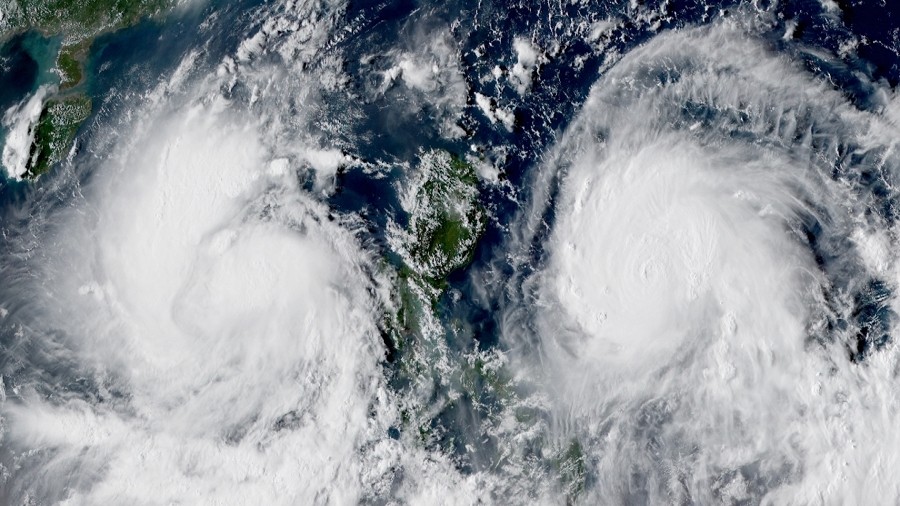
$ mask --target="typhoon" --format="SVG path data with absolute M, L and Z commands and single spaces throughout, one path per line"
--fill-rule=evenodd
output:
M 496 504 L 891 504 L 900 501 L 894 470 L 900 463 L 900 362 L 897 180 L 900 176 L 900 12 L 892 5 L 851 1 L 363 2 L 295 0 L 0 1 L 0 235 L 0 505 Z

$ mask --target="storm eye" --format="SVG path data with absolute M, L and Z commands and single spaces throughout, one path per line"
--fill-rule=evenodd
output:
M 538 172 L 530 216 L 549 216 L 549 233 L 534 220 L 522 220 L 522 235 L 542 250 L 540 267 L 520 263 L 522 302 L 512 302 L 504 339 L 525 376 L 550 399 L 546 414 L 561 452 L 577 444 L 577 462 L 593 462 L 598 475 L 593 497 L 634 498 L 617 486 L 638 476 L 654 480 L 676 468 L 680 483 L 662 481 L 641 490 L 653 497 L 730 498 L 721 482 L 762 494 L 780 494 L 782 485 L 819 487 L 821 476 L 807 473 L 793 451 L 849 457 L 852 447 L 805 432 L 806 423 L 869 425 L 865 417 L 834 417 L 829 396 L 848 391 L 867 396 L 851 378 L 889 356 L 894 308 L 892 285 L 881 280 L 891 269 L 892 192 L 885 192 L 883 181 L 892 180 L 897 161 L 891 154 L 873 164 L 874 153 L 884 154 L 880 136 L 871 134 L 884 123 L 879 115 L 861 111 L 826 84 L 808 76 L 755 43 L 733 39 L 724 27 L 661 38 L 624 58 L 595 84 L 584 109 Z M 586 470 L 567 483 L 584 487 L 593 476 Z M 796 450 L 785 450 L 782 441 L 795 441 Z
M 733 342 L 802 341 L 802 313 L 795 316 L 786 307 L 800 308 L 814 278 L 806 276 L 808 257 L 785 232 L 793 211 L 783 187 L 790 183 L 782 174 L 767 174 L 751 162 L 738 168 L 686 137 L 674 134 L 631 148 L 615 136 L 598 159 L 593 156 L 573 162 L 563 184 L 547 277 L 553 281 L 546 294 L 577 329 L 571 338 L 562 337 L 564 346 L 579 349 L 574 354 L 579 361 L 598 361 L 605 370 L 629 369 L 630 373 L 666 366 L 721 339 Z

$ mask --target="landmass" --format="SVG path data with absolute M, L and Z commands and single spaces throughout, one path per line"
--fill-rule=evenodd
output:
M 390 229 L 392 247 L 401 257 L 396 294 L 397 311 L 393 318 L 392 339 L 394 347 L 405 348 L 410 335 L 423 335 L 423 327 L 432 326 L 427 315 L 447 286 L 447 275 L 471 262 L 476 245 L 484 231 L 486 223 L 486 211 L 480 203 L 475 169 L 463 159 L 441 150 L 432 150 L 422 154 L 418 166 L 408 181 L 401 201 L 407 216 L 405 228 L 395 224 Z
M 132 26 L 142 19 L 162 14 L 174 5 L 174 0 L 0 0 L 0 41 L 5 41 L 18 34 L 34 29 L 47 37 L 62 37 L 62 42 L 56 57 L 55 71 L 59 77 L 59 86 L 45 98 L 38 120 L 29 129 L 31 145 L 22 178 L 35 179 L 63 159 L 70 150 L 79 127 L 89 117 L 92 107 L 91 100 L 83 91 L 85 61 L 91 46 L 97 36 Z
M 585 488 L 586 465 L 581 443 L 576 439 L 548 441 L 541 438 L 539 429 L 547 416 L 541 405 L 529 406 L 520 397 L 502 355 L 485 350 L 453 350 L 447 341 L 474 342 L 477 331 L 451 315 L 441 314 L 439 300 L 447 295 L 449 275 L 471 264 L 487 224 L 487 211 L 481 202 L 475 168 L 463 158 L 442 150 L 431 150 L 423 153 L 401 192 L 401 204 L 407 216 L 406 223 L 389 225 L 389 244 L 401 259 L 394 282 L 395 310 L 386 317 L 386 343 L 389 349 L 389 358 L 395 365 L 395 387 L 405 390 L 406 398 L 419 399 L 401 407 L 401 430 L 409 432 L 425 446 L 438 446 L 444 453 L 462 455 L 467 444 L 482 444 L 482 440 L 507 441 L 506 437 L 491 437 L 506 431 L 530 435 L 516 440 L 515 447 L 498 450 L 506 459 L 535 459 L 543 462 L 548 475 L 555 476 L 568 504 L 574 504 Z M 451 419 L 460 416 L 478 417 L 483 425 L 477 442 L 458 440 L 458 435 L 450 436 L 441 425 L 441 418 Z M 463 396 L 468 398 L 479 414 L 468 413 L 459 400 Z

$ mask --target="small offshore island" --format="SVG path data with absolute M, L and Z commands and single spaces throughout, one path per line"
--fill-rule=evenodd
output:
M 33 30 L 46 37 L 61 37 L 62 41 L 55 59 L 54 71 L 59 77 L 59 85 L 43 97 L 39 115 L 26 134 L 30 142 L 23 173 L 16 175 L 24 179 L 34 180 L 64 158 L 69 150 L 80 125 L 91 115 L 92 101 L 83 91 L 85 64 L 91 46 L 97 36 L 132 26 L 142 19 L 160 15 L 173 6 L 175 0 L 7 0 L 0 3 L 0 41 L 4 42 L 17 35 Z

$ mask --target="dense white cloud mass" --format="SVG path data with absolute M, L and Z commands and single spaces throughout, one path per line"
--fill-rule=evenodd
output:
M 33 95 L 23 100 L 23 102 L 5 111 L 2 120 L 3 125 L 9 129 L 2 153 L 2 161 L 10 176 L 19 179 L 25 174 L 30 154 L 29 150 L 34 137 L 34 130 L 39 119 L 44 98 L 51 89 L 50 85 L 45 85 L 38 88 Z
M 530 41 L 523 38 L 518 37 L 514 39 L 513 46 L 515 52 L 517 56 L 517 60 L 510 71 L 512 81 L 516 90 L 520 95 L 526 93 L 530 88 L 532 84 L 532 76 L 539 59 L 539 54 Z
M 881 115 L 859 112 L 844 97 L 747 37 L 740 27 L 722 22 L 712 28 L 661 35 L 623 59 L 597 83 L 587 103 L 536 181 L 535 207 L 526 220 L 526 237 L 541 232 L 546 200 L 558 180 L 546 265 L 524 284 L 540 309 L 526 332 L 511 315 L 506 334 L 509 347 L 519 351 L 522 373 L 549 394 L 559 440 L 580 440 L 588 473 L 594 479 L 591 500 L 715 503 L 759 499 L 770 502 L 863 504 L 897 498 L 900 492 L 883 471 L 900 465 L 900 443 L 892 426 L 898 412 L 894 351 L 886 351 L 861 368 L 847 360 L 852 331 L 829 328 L 827 321 L 850 318 L 851 296 L 867 279 L 880 278 L 892 286 L 898 281 L 895 261 L 881 252 L 892 240 L 894 227 L 869 209 L 866 188 L 833 171 L 835 166 L 850 170 L 847 151 L 866 164 L 877 158 L 880 169 L 894 171 L 898 162 L 891 150 L 898 126 Z M 829 243 L 840 244 L 840 283 L 815 258 Z
M 119 173 L 90 196 L 89 220 L 74 215 L 59 240 L 68 252 L 51 262 L 57 281 L 49 290 L 63 308 L 68 338 L 59 358 L 86 364 L 105 380 L 102 388 L 119 390 L 126 398 L 95 404 L 74 399 L 58 401 L 25 395 L 25 402 L 8 408 L 9 439 L 17 443 L 49 450 L 49 461 L 42 464 L 56 473 L 92 476 L 87 487 L 66 498 L 68 504 L 205 502 L 223 504 L 311 502 L 321 496 L 340 503 L 359 499 L 364 469 L 360 447 L 381 437 L 389 420 L 369 417 L 384 394 L 378 363 L 382 353 L 374 322 L 375 306 L 364 281 L 366 259 L 352 235 L 327 219 L 325 210 L 292 188 L 290 176 L 269 175 L 258 131 L 212 102 L 151 115 L 131 146 L 104 171 Z M 65 487 L 65 482 L 47 482 L 44 487 Z
M 331 177 L 345 158 L 338 150 L 323 149 L 302 132 L 304 119 L 284 107 L 284 100 L 310 93 L 315 81 L 301 71 L 328 30 L 333 10 L 291 2 L 268 11 L 264 25 L 223 62 L 216 77 L 196 76 L 197 52 L 189 53 L 170 79 L 140 99 L 119 124 L 125 133 L 101 129 L 98 135 L 120 140 L 93 171 L 93 178 L 69 209 L 58 210 L 49 233 L 38 239 L 45 254 L 30 266 L 30 277 L 5 293 L 17 308 L 36 300 L 34 309 L 18 311 L 18 337 L 26 344 L 6 358 L 25 364 L 16 380 L 15 397 L 3 401 L 5 455 L 6 499 L 25 504 L 350 504 L 389 495 L 425 505 L 477 499 L 476 481 L 461 478 L 447 458 L 389 437 L 389 428 L 399 424 L 396 395 L 387 388 L 383 369 L 384 349 L 376 323 L 383 315 L 381 277 L 357 233 L 353 216 L 336 215 L 299 185 L 296 169 L 306 163 L 320 181 Z M 273 50 L 297 67 L 293 78 L 253 59 Z M 248 103 L 226 97 L 236 83 L 256 89 Z

